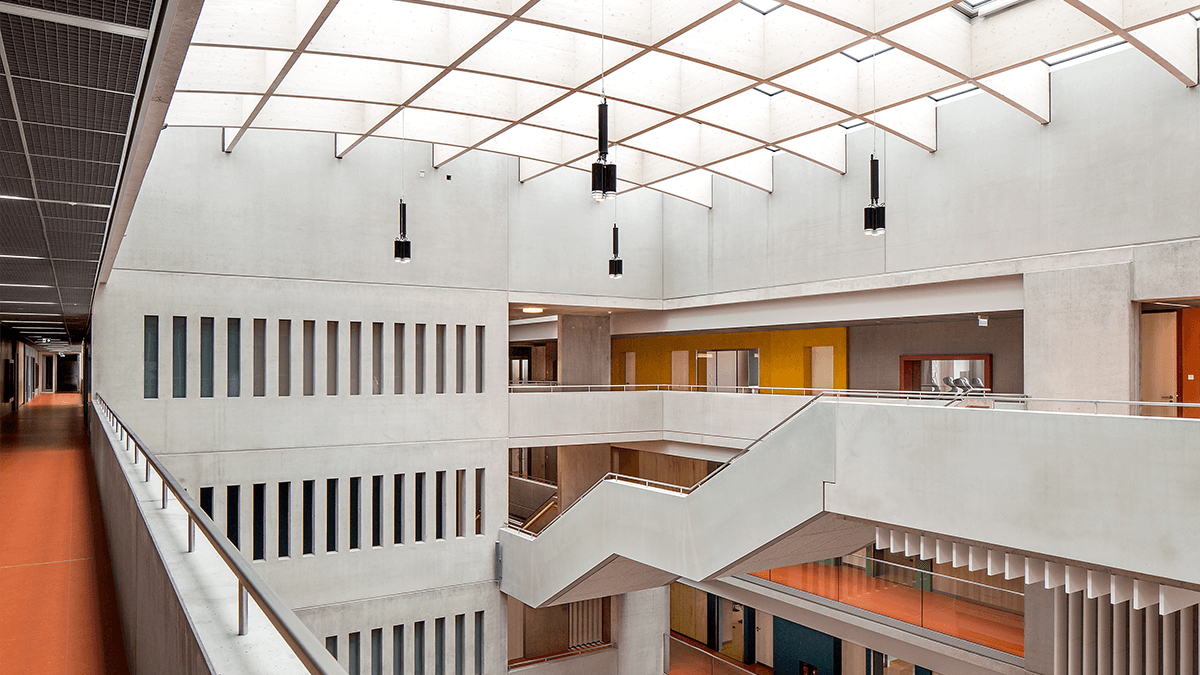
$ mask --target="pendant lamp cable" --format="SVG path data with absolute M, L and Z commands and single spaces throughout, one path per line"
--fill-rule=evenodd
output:
M 602 100 L 606 100 L 605 77 L 605 5 L 604 0 L 601 0 L 600 5 L 601 16 L 600 27 L 600 66 L 601 72 L 600 77 Z

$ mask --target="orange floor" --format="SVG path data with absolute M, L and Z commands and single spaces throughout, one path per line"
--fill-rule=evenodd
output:
M 0 420 L 0 674 L 128 674 L 128 668 L 117 609 L 104 529 L 84 421 L 84 410 L 80 394 L 44 394 Z
M 941 593 L 923 592 L 910 586 L 867 575 L 864 571 L 852 566 L 832 566 L 819 563 L 809 563 L 761 572 L 753 575 L 778 583 L 978 644 L 1023 657 L 1024 639 L 1024 618 L 1021 614 Z

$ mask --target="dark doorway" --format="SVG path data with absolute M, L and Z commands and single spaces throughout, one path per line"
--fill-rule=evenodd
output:
M 43 360 L 44 366 L 44 384 L 43 388 L 47 391 L 54 391 L 54 355 L 46 355 Z
M 79 392 L 79 359 L 78 355 L 70 354 L 58 356 L 57 371 L 57 391 L 62 392 Z

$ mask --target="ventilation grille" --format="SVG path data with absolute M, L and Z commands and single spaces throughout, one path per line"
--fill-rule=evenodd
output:
M 116 133 L 125 133 L 133 98 L 128 95 L 53 83 L 14 78 L 13 83 L 17 101 L 24 119 L 30 122 Z
M 154 2 L 149 0 L 2 0 L 9 4 L 31 7 L 51 11 L 145 29 L 149 29 Z
M 4 40 L 11 73 L 14 77 L 55 82 L 133 95 L 136 91 L 144 40 L 8 14 L 0 14 L 0 35 Z
M 5 258 L 0 258 L 0 284 L 18 284 L 53 285 L 55 280 L 49 260 L 36 260 Z
M 114 191 L 112 188 L 102 187 L 72 183 L 50 182 L 43 180 L 39 177 L 38 184 L 39 196 L 44 199 L 91 204 L 107 204 L 111 202 Z
M 86 184 L 84 185 L 111 187 L 117 183 L 118 165 L 112 164 L 53 158 L 34 155 L 31 159 L 35 177 L 38 182 L 47 181 Z
M 72 129 L 36 124 L 25 124 L 25 132 L 30 154 L 116 164 L 120 162 L 125 137 L 120 135 L 77 129 Z M 12 124 L 12 135 L 16 136 L 16 125 Z M 20 149 L 20 141 L 17 137 L 17 148 Z M 0 139 L 4 132 L 0 129 Z

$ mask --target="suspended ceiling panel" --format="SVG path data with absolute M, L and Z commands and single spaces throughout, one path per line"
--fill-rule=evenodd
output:
M 789 152 L 836 171 L 845 171 L 845 130 L 870 123 L 931 152 L 936 150 L 936 105 L 955 95 L 981 91 L 1015 107 L 1037 123 L 1049 123 L 1050 67 L 1116 44 L 1140 49 L 1188 86 L 1197 82 L 1196 4 L 1177 0 L 811 0 L 779 2 L 768 0 L 472 0 L 206 0 L 167 120 L 172 125 L 224 127 L 228 152 L 255 129 L 298 129 L 339 134 L 334 146 L 341 157 L 372 136 L 433 142 L 439 166 L 474 148 L 522 157 L 522 181 L 562 167 L 586 171 L 594 153 L 595 106 L 605 95 L 610 102 L 613 151 L 625 189 L 648 187 L 711 206 L 711 176 L 721 175 L 770 191 L 771 152 Z
M 0 2 L 0 49 L 4 80 L 0 93 L 0 321 L 32 341 L 63 350 L 68 341 L 78 341 L 85 332 L 111 212 L 122 172 L 131 122 L 145 68 L 147 43 L 158 4 L 155 0 L 18 0 Z

